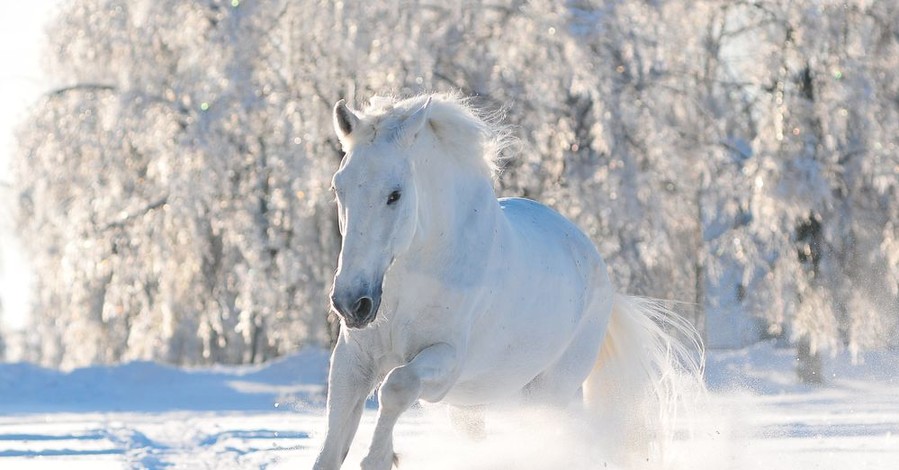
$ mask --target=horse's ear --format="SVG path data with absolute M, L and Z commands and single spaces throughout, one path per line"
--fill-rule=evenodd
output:
M 423 105 L 402 122 L 397 131 L 398 140 L 406 145 L 410 145 L 415 139 L 419 131 L 423 128 L 429 117 L 432 99 L 433 98 L 429 96 Z
M 345 100 L 341 99 L 335 104 L 333 112 L 333 123 L 335 131 L 342 144 L 358 125 L 359 119 L 347 105 Z

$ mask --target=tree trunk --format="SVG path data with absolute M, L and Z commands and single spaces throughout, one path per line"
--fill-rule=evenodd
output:
M 797 374 L 802 383 L 807 384 L 823 384 L 823 377 L 821 369 L 821 359 L 819 350 L 813 352 L 809 341 L 806 337 L 798 342 L 797 359 Z

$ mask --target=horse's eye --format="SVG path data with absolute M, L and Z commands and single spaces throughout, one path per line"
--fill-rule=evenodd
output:
M 391 205 L 393 204 L 399 200 L 401 196 L 401 192 L 398 190 L 393 190 L 389 195 L 387 199 L 387 205 Z

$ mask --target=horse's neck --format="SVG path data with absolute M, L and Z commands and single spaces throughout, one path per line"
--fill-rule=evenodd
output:
M 483 258 L 492 246 L 497 224 L 500 223 L 500 209 L 489 177 L 467 174 L 446 163 L 441 169 L 430 173 L 431 181 L 423 181 L 420 199 L 419 216 L 421 223 L 421 236 L 413 243 L 421 262 L 429 259 L 446 264 L 450 259 L 455 264 L 463 262 L 465 257 Z

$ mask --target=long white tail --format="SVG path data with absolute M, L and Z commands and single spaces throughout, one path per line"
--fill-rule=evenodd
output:
M 656 300 L 616 294 L 609 324 L 596 364 L 584 383 L 584 400 L 587 407 L 614 438 L 612 444 L 620 453 L 619 457 L 633 464 L 639 463 L 648 464 L 648 468 L 661 468 L 667 459 L 665 450 L 674 437 L 678 409 L 684 404 L 685 399 L 704 390 L 702 378 L 704 354 L 699 334 L 691 324 Z

